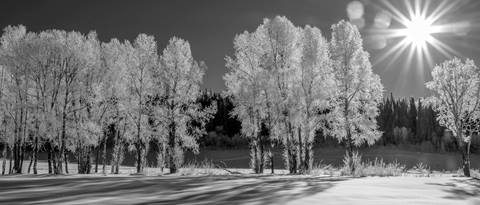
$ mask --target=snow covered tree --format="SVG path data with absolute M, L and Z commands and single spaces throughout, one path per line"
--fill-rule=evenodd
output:
M 166 130 L 168 131 L 155 134 L 161 136 L 167 134 L 168 164 L 171 173 L 176 173 L 178 168 L 183 161 L 183 150 L 189 149 L 198 154 L 198 146 L 197 139 L 205 132 L 204 127 L 206 122 L 212 117 L 215 110 L 214 105 L 202 110 L 200 103 L 196 102 L 200 94 L 200 88 L 206 69 L 206 65 L 202 62 L 195 61 L 191 53 L 190 45 L 187 41 L 173 36 L 169 41 L 168 46 L 164 49 L 158 66 L 152 69 L 154 80 L 154 94 L 159 97 L 160 102 L 154 108 L 154 115 L 157 122 L 156 123 L 160 128 L 156 131 Z
M 151 135 L 148 128 L 148 120 L 146 114 L 146 99 L 152 90 L 152 81 L 150 72 L 151 68 L 156 66 L 158 57 L 157 52 L 157 46 L 153 36 L 149 36 L 145 34 L 139 34 L 132 45 L 126 41 L 125 49 L 128 54 L 127 59 L 127 65 L 125 86 L 127 93 L 130 97 L 125 99 L 122 103 L 122 106 L 127 110 L 128 116 L 128 123 L 136 128 L 127 130 L 130 143 L 136 152 L 136 169 L 137 173 L 142 173 L 144 166 L 144 162 L 147 150 L 146 149 L 150 141 Z
M 235 107 L 233 113 L 242 123 L 242 134 L 251 139 L 252 149 L 252 166 L 257 174 L 263 172 L 265 148 L 265 143 L 273 139 L 281 141 L 284 147 L 284 158 L 290 173 L 296 173 L 299 168 L 301 172 L 309 171 L 312 164 L 312 148 L 315 132 L 323 128 L 321 123 L 322 115 L 317 112 L 326 108 L 333 96 L 335 85 L 333 79 L 327 41 L 323 38 L 319 29 L 308 26 L 304 29 L 295 27 L 287 18 L 278 16 L 272 19 L 267 19 L 252 33 L 245 32 L 236 36 L 234 43 L 235 53 L 233 58 L 227 57 L 227 66 L 230 70 L 224 77 L 227 87 L 227 94 L 233 96 Z
M 29 63 L 30 52 L 29 45 L 35 37 L 35 35 L 31 33 L 27 33 L 25 26 L 19 26 L 15 27 L 9 26 L 4 29 L 4 32 L 1 38 L 1 50 L 0 63 L 5 69 L 7 77 L 10 81 L 6 87 L 4 94 L 8 94 L 2 99 L 7 107 L 5 110 L 11 122 L 6 124 L 13 126 L 13 145 L 12 152 L 14 163 L 13 168 L 10 170 L 15 173 L 22 173 L 22 168 L 25 155 L 30 126 L 29 115 L 31 115 L 32 108 L 30 91 L 32 86 L 29 79 L 29 74 L 31 71 L 31 67 Z
M 3 145 L 2 158 L 3 156 L 2 169 L 2 175 L 7 174 L 12 174 L 12 168 L 13 146 L 15 138 L 14 139 L 13 123 L 12 119 L 8 113 L 12 106 L 10 101 L 7 99 L 12 96 L 7 88 L 12 82 L 5 67 L 0 66 L 1 72 L 0 77 L 1 75 L 0 84 L 1 88 L 0 93 L 0 112 L 1 120 L 0 141 Z M 7 155 L 10 150 L 10 165 L 6 173 L 6 167 Z
M 275 121 L 274 125 L 271 130 L 273 137 L 281 140 L 284 147 L 284 156 L 287 167 L 291 173 L 296 173 L 300 164 L 298 161 L 298 141 L 295 136 L 296 131 L 295 122 L 297 118 L 298 110 L 298 101 L 295 95 L 295 76 L 300 65 L 301 53 L 301 40 L 300 36 L 301 28 L 296 27 L 285 17 L 276 16 L 275 18 L 263 20 L 266 34 L 265 59 L 266 57 L 265 67 L 271 77 L 271 82 L 269 92 L 272 96 L 273 110 Z
M 356 171 L 352 160 L 354 146 L 358 146 L 364 143 L 371 145 L 381 136 L 381 132 L 377 130 L 376 118 L 378 114 L 378 104 L 382 101 L 383 89 L 379 76 L 373 73 L 369 59 L 369 54 L 363 50 L 362 41 L 360 34 L 357 27 L 346 21 L 343 20 L 332 26 L 332 38 L 330 44 L 330 51 L 333 64 L 334 74 L 337 91 L 332 108 L 334 112 L 331 112 L 328 120 L 330 125 L 329 134 L 335 137 L 340 141 L 346 141 L 347 151 L 350 162 L 351 172 Z
M 60 101 L 59 105 L 60 111 L 59 119 L 60 117 L 61 126 L 59 136 L 59 154 L 55 173 L 59 174 L 63 173 L 63 163 L 65 163 L 65 172 L 68 173 L 68 164 L 67 151 L 70 147 L 70 150 L 74 149 L 72 141 L 74 136 L 70 130 L 71 117 L 75 111 L 79 111 L 85 109 L 92 104 L 90 98 L 94 97 L 92 89 L 94 81 L 99 82 L 92 78 L 99 78 L 97 74 L 92 71 L 98 69 L 99 43 L 95 34 L 84 35 L 77 32 L 59 32 L 59 39 L 61 47 L 60 62 L 60 74 L 62 78 L 60 82 L 60 93 L 59 91 Z M 93 143 L 93 141 L 89 140 L 83 143 Z
M 256 173 L 262 173 L 264 166 L 264 146 L 261 133 L 261 113 L 265 113 L 269 109 L 263 109 L 268 95 L 262 95 L 262 92 L 268 89 L 268 81 L 263 64 L 265 52 L 264 48 L 265 30 L 261 25 L 254 33 L 245 32 L 236 36 L 234 42 L 234 50 L 235 48 L 234 58 L 226 57 L 226 67 L 230 69 L 224 77 L 227 89 L 226 94 L 233 97 L 234 109 L 231 114 L 237 117 L 241 122 L 242 127 L 241 132 L 243 136 L 251 139 L 251 166 Z M 268 91 L 263 94 L 268 94 Z
M 480 92 L 480 71 L 473 61 L 468 59 L 463 62 L 459 58 L 454 58 L 434 67 L 432 71 L 432 81 L 426 83 L 426 87 L 433 91 L 433 96 L 428 99 L 433 104 L 434 108 L 438 113 L 437 118 L 440 124 L 450 130 L 456 138 L 459 147 L 462 153 L 463 167 L 464 175 L 470 177 L 470 155 L 469 150 L 472 134 L 471 130 L 466 130 L 465 128 L 468 121 L 479 118 Z
M 61 83 L 63 76 L 60 71 L 60 62 L 62 49 L 64 45 L 61 40 L 61 32 L 56 30 L 45 31 L 40 32 L 35 46 L 36 50 L 33 59 L 35 59 L 34 67 L 36 68 L 31 76 L 35 85 L 35 92 L 36 106 L 38 110 L 35 114 L 35 127 L 36 135 L 43 141 L 43 145 L 47 153 L 49 173 L 53 173 L 57 164 L 55 158 L 54 153 L 58 144 L 57 139 L 60 121 L 58 117 L 59 95 L 61 87 Z M 34 161 L 34 171 L 36 164 Z
M 297 85 L 298 92 L 295 92 L 298 100 L 299 100 L 297 116 L 297 129 L 299 129 L 297 135 L 299 145 L 298 152 L 300 165 L 299 166 L 301 172 L 307 172 L 312 168 L 313 162 L 313 150 L 312 150 L 314 138 L 316 131 L 325 129 L 322 122 L 325 116 L 317 113 L 329 107 L 329 100 L 335 95 L 335 86 L 328 48 L 328 42 L 322 35 L 320 29 L 313 27 L 307 26 L 303 29 L 301 41 L 302 50 L 301 63 L 298 69 L 294 85 Z
M 126 72 L 129 54 L 126 52 L 125 45 L 116 39 L 112 39 L 109 43 L 102 44 L 102 55 L 104 65 L 106 68 L 104 80 L 100 88 L 100 95 L 102 98 L 101 102 L 105 105 L 105 124 L 114 126 L 115 130 L 114 137 L 114 144 L 112 156 L 111 172 L 117 174 L 119 173 L 119 167 L 123 158 L 125 140 L 125 133 L 127 129 L 127 118 L 126 107 L 121 103 L 128 99 L 126 88 Z
M 105 115 L 106 109 L 105 103 L 102 102 L 102 94 L 98 91 L 104 82 L 105 70 L 101 65 L 100 54 L 101 50 L 100 43 L 95 32 L 91 32 L 85 36 L 82 48 L 83 52 L 81 57 L 84 62 L 82 71 L 79 75 L 76 85 L 77 88 L 73 95 L 71 112 L 68 133 L 70 137 L 70 151 L 75 151 L 78 165 L 78 172 L 83 174 L 90 173 L 91 163 L 90 157 L 91 151 L 91 147 L 96 147 L 99 143 L 97 139 L 101 134 L 103 129 L 102 120 Z

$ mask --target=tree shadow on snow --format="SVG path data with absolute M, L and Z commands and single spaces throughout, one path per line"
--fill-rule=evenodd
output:
M 443 198 L 452 199 L 456 199 L 463 200 L 467 199 L 471 197 L 480 197 L 480 181 L 479 179 L 471 178 L 466 178 L 462 179 L 453 179 L 453 182 L 446 183 L 442 184 L 433 183 L 430 185 L 436 185 L 445 187 L 444 191 L 448 193 L 450 194 L 448 195 Z
M 31 177 L 23 178 L 6 178 L 0 179 L 0 204 L 29 203 L 62 204 L 66 203 L 85 204 L 95 203 L 100 204 L 181 204 L 185 203 L 212 204 L 220 203 L 233 204 L 258 202 L 262 204 L 277 204 L 319 193 L 334 186 L 336 182 L 346 180 L 346 178 L 331 178 L 296 176 L 214 176 L 192 177 L 93 177 L 89 176 L 83 177 L 42 177 L 35 178 Z

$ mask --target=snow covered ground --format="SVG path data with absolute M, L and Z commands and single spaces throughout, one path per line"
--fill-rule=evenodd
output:
M 166 204 L 370 204 L 480 204 L 480 180 L 444 174 L 427 177 L 416 177 L 411 175 L 396 177 L 374 177 L 356 178 L 323 176 L 317 177 L 293 175 L 255 175 L 249 174 L 205 176 L 133 176 L 124 174 L 119 176 L 81 175 L 52 176 L 48 175 L 21 175 L 0 177 L 0 204 L 137 204 L 147 203 Z

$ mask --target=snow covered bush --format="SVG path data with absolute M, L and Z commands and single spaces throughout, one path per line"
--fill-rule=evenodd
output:
M 370 161 L 362 162 L 362 156 L 356 151 L 352 154 L 353 158 L 349 158 L 350 155 L 347 153 L 345 156 L 343 161 L 344 165 L 341 169 L 341 175 L 353 176 L 354 177 L 377 176 L 383 177 L 388 176 L 399 176 L 406 172 L 405 171 L 406 166 L 401 164 L 396 161 L 391 163 L 386 163 L 381 159 L 375 158 L 375 161 Z M 350 166 L 353 162 L 355 169 L 353 173 L 350 171 L 352 170 Z
M 417 176 L 422 176 L 429 177 L 432 172 L 431 171 L 430 166 L 422 162 L 418 162 L 415 166 L 412 167 L 412 171 L 414 171 Z
M 338 174 L 339 174 L 339 170 L 330 164 L 327 165 L 320 162 L 319 164 L 313 165 L 313 166 L 310 172 L 310 175 L 315 176 L 321 176 L 323 175 L 334 176 Z
M 343 175 L 347 175 L 358 176 L 359 170 L 361 167 L 360 167 L 362 164 L 362 156 L 357 152 L 359 151 L 355 151 L 351 154 L 347 151 L 344 156 L 343 161 L 343 166 L 341 170 L 341 174 Z M 352 169 L 352 166 L 356 168 L 358 167 L 359 169 Z
M 209 160 L 205 160 L 203 161 L 197 162 L 195 161 L 187 163 L 181 166 L 180 171 L 179 169 L 179 174 L 183 176 L 202 175 L 218 175 L 223 173 L 221 169 L 216 168 L 215 164 L 211 161 Z
M 398 176 L 402 175 L 405 171 L 405 165 L 400 164 L 396 161 L 391 163 L 387 163 L 382 160 L 384 159 L 377 159 L 377 158 L 373 161 L 362 163 L 361 169 L 359 171 L 359 176 L 379 176 L 383 177 L 388 176 Z

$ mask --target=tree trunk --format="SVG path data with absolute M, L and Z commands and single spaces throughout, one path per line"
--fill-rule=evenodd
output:
M 17 170 L 17 174 L 21 174 L 23 170 L 24 154 L 26 149 L 25 148 L 25 143 L 22 139 L 21 146 L 19 147 L 21 147 L 19 155 L 20 158 L 18 168 Z
M 136 144 L 137 156 L 137 173 L 141 173 L 143 171 L 142 162 L 142 151 L 143 147 L 142 143 L 143 143 L 141 139 L 141 113 L 139 113 L 137 125 L 137 140 Z
M 305 173 L 305 170 L 303 166 L 305 161 L 304 160 L 302 146 L 303 146 L 302 142 L 301 129 L 300 127 L 297 128 L 298 136 L 298 147 L 297 145 L 298 152 L 299 166 L 298 168 L 302 174 Z
M 112 160 L 111 173 L 114 174 L 119 174 L 116 171 L 116 167 L 119 166 L 119 154 L 120 148 L 118 144 L 118 132 L 116 136 L 113 151 L 112 156 Z
M 30 172 L 33 162 L 33 154 L 32 152 L 30 159 L 29 165 L 27 170 L 27 174 L 30 174 Z
M 55 150 L 52 150 L 52 155 L 51 153 L 52 161 L 52 168 L 53 174 L 58 174 L 58 170 L 57 157 L 58 157 L 56 153 L 55 154 Z
M 169 165 L 170 173 L 176 173 L 177 171 L 177 169 L 175 161 L 176 147 L 175 137 L 176 129 L 175 122 L 172 121 L 169 126 L 169 138 L 168 143 L 170 151 L 169 158 Z
M 19 152 L 20 146 L 19 148 L 20 140 L 20 129 L 19 124 L 22 124 L 15 120 L 14 137 L 13 156 L 13 168 L 11 168 L 10 173 L 10 174 L 14 173 L 18 173 L 19 165 L 20 167 L 19 158 L 20 160 L 19 154 L 20 156 Z M 22 119 L 22 117 L 23 115 L 18 116 L 18 110 L 15 114 L 15 119 L 19 119 L 20 117 L 20 122 L 24 121 Z
M 64 152 L 64 157 L 65 171 L 66 174 L 69 174 L 68 167 L 68 157 L 67 152 Z
M 38 173 L 37 170 L 38 152 L 38 136 L 36 136 L 34 142 L 33 159 L 33 173 L 36 174 Z
M 305 153 L 305 162 L 304 166 L 306 171 L 309 172 L 311 171 L 313 163 L 313 151 L 312 149 L 313 147 L 311 142 L 307 142 L 306 144 Z
M 103 161 L 102 174 L 106 174 L 106 161 L 107 155 L 106 157 L 107 151 L 107 135 L 105 135 L 104 138 L 103 154 Z
M 121 133 L 125 133 L 126 131 L 126 123 L 124 120 L 123 128 L 123 132 L 120 131 L 120 127 L 116 132 L 114 147 L 114 152 L 112 156 L 112 160 L 114 160 L 114 162 L 112 168 L 112 173 L 117 174 L 119 174 L 119 167 L 121 163 L 123 155 L 123 146 L 121 138 Z
M 259 172 L 259 165 L 258 148 L 258 144 L 257 140 L 253 140 L 253 142 L 251 146 L 252 152 L 253 150 L 253 154 L 252 159 L 253 159 L 252 163 L 252 166 L 254 173 L 258 174 Z
M 117 146 L 119 135 L 119 126 L 116 126 L 115 129 L 115 135 L 114 139 L 112 155 L 111 160 L 111 169 L 110 173 L 112 174 L 116 174 L 113 172 L 115 171 L 115 167 L 117 164 L 117 152 L 118 147 Z
M 161 173 L 163 174 L 164 169 L 165 165 L 165 156 L 166 151 L 165 144 L 163 143 L 158 143 L 159 151 L 158 155 L 157 156 L 157 165 L 160 169 Z
M 77 166 L 77 173 L 80 174 L 82 173 L 82 167 L 81 156 L 82 158 L 81 148 L 79 144 L 77 144 L 76 152 Z
M 26 109 L 24 112 L 25 114 L 23 115 L 25 115 L 23 123 L 23 132 L 21 142 L 21 157 L 20 164 L 19 173 L 22 173 L 23 168 L 23 164 L 25 156 L 26 148 L 26 140 L 28 127 L 27 126 L 28 111 Z M 30 170 L 31 163 L 30 161 L 30 165 L 28 169 Z
M 260 157 L 259 162 L 260 162 L 259 165 L 259 173 L 263 173 L 264 171 L 264 167 L 265 167 L 264 163 L 265 159 L 264 142 L 265 141 L 261 139 L 264 137 L 260 134 L 258 135 L 260 136 L 259 143 L 260 141 L 259 146 L 259 159 Z
M 68 84 L 67 80 L 65 80 L 67 85 L 65 91 L 64 101 L 62 113 L 62 125 L 60 139 L 60 146 L 58 162 L 57 169 L 58 170 L 56 174 L 62 174 L 63 172 L 62 168 L 63 166 L 63 161 L 67 159 L 64 159 L 66 150 L 66 131 L 67 113 L 67 109 L 69 93 Z
M 142 157 L 142 171 L 147 167 L 148 167 L 147 161 L 147 157 L 150 147 L 149 143 L 147 142 L 142 148 L 142 153 L 141 151 Z
M 140 145 L 140 142 L 137 142 L 136 145 L 137 156 L 136 169 L 137 173 L 141 173 L 142 170 L 141 170 L 142 157 Z
M 95 165 L 95 173 L 98 173 L 98 167 L 99 157 L 100 147 L 101 141 L 100 143 L 96 150 Z
M 90 156 L 91 146 L 86 146 L 82 144 L 79 144 L 77 151 L 78 171 L 79 174 L 89 174 L 90 172 L 91 167 L 90 162 Z
M 50 144 L 47 149 L 47 154 L 48 170 L 49 174 L 52 174 L 52 156 L 50 146 Z
M 7 173 L 12 174 L 13 170 L 12 163 L 12 159 L 14 155 L 14 151 L 12 148 L 11 151 L 9 163 L 9 172 Z
M 347 149 L 349 160 L 350 171 L 353 176 L 354 174 L 356 169 L 353 157 L 353 142 L 351 136 L 350 130 L 347 130 Z
M 294 135 L 292 126 L 290 122 L 287 122 L 287 126 L 288 130 L 287 136 L 288 142 L 287 141 L 289 158 L 290 161 L 289 166 L 290 174 L 296 174 L 297 172 L 297 159 L 296 152 L 295 148 L 296 148 L 294 140 L 295 140 L 293 135 Z
M 116 157 L 115 168 L 114 172 L 115 174 L 119 174 L 119 167 L 121 163 L 122 159 L 123 149 L 123 145 L 118 142 L 119 144 L 118 143 L 118 148 Z
M 5 144 L 4 147 L 2 155 L 3 156 L 2 171 L 2 175 L 5 175 L 6 163 L 7 158 L 8 146 L 9 145 Z
M 86 168 L 86 173 L 89 174 L 91 173 L 91 153 L 92 147 L 88 147 L 87 149 L 86 158 L 87 163 Z
M 271 174 L 274 174 L 274 158 L 273 147 L 270 151 L 270 157 L 269 155 L 270 160 L 271 172 Z
M 348 165 L 350 166 L 350 171 L 353 176 L 355 172 L 355 165 L 353 159 L 353 144 L 350 125 L 349 120 L 349 104 L 348 99 L 346 96 L 344 99 L 344 110 L 343 115 L 344 113 L 345 122 L 344 127 L 347 134 L 346 139 L 347 154 L 349 159 Z
M 464 174 L 466 177 L 470 177 L 471 176 L 470 173 L 470 142 L 463 142 L 462 152 L 463 170 Z

